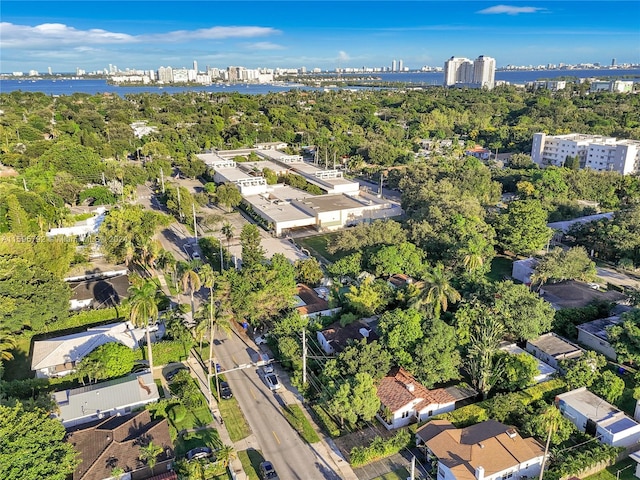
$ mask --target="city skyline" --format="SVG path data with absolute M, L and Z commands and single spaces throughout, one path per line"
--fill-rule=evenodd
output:
M 360 1 L 317 2 L 313 1 L 256 1 L 212 2 L 208 1 L 62 2 L 18 1 L 4 0 L 0 33 L 1 48 L 0 73 L 16 71 L 71 72 L 79 68 L 88 72 L 104 70 L 110 63 L 120 68 L 157 69 L 160 65 L 189 68 L 196 60 L 200 68 L 242 65 L 248 68 L 317 68 L 332 70 L 337 68 L 390 67 L 394 60 L 413 70 L 424 66 L 441 67 L 450 56 L 474 58 L 482 54 L 495 58 L 497 66 L 572 63 L 610 63 L 615 57 L 618 64 L 640 63 L 640 31 L 636 21 L 640 8 L 638 2 L 616 1 L 606 3 L 565 1 L 553 2 L 519 1 L 500 2 Z

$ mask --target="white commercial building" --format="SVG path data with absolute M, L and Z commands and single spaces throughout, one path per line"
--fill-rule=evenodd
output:
M 622 174 L 630 174 L 640 171 L 640 141 L 634 140 L 618 139 L 611 137 L 574 133 L 563 135 L 548 135 L 544 133 L 534 133 L 531 154 L 533 162 L 542 167 L 547 166 L 564 166 L 568 157 L 578 157 L 580 168 L 586 168 L 601 171 L 615 171 Z

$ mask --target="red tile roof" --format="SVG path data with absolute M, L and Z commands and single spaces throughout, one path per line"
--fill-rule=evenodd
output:
M 321 311 L 328 309 L 328 302 L 320 297 L 318 295 L 313 289 L 303 284 L 297 284 L 297 294 L 305 304 L 305 305 L 298 307 L 297 309 L 301 315 L 304 315 Z
M 419 411 L 430 405 L 438 404 L 439 405 L 449 404 L 455 402 L 455 398 L 444 389 L 429 390 L 421 384 L 408 372 L 401 367 L 396 367 L 389 372 L 380 382 L 377 389 L 377 394 L 383 406 L 394 412 L 400 409 L 410 403 L 415 402 L 414 410 Z M 412 384 L 412 388 L 407 386 Z M 411 392 L 409 388 L 414 389 Z

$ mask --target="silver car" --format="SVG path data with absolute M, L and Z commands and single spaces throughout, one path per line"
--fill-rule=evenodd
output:
M 276 375 L 272 373 L 270 374 L 266 374 L 265 377 L 265 381 L 269 388 L 273 391 L 277 390 L 281 388 L 281 384 L 280 384 Z

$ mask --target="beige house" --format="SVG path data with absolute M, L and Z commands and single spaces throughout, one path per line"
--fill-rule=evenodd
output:
M 416 446 L 424 448 L 428 457 L 437 459 L 437 480 L 489 480 L 530 478 L 538 476 L 544 454 L 544 447 L 534 439 L 521 437 L 517 430 L 494 420 L 489 420 L 457 430 L 450 422 L 442 420 L 433 420 L 416 430 Z

